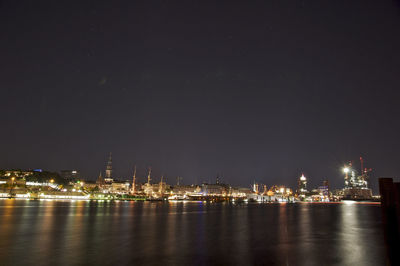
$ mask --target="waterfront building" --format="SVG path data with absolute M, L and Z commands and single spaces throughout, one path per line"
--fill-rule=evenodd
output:
M 329 202 L 330 201 L 329 198 L 330 200 L 329 191 L 329 186 L 324 184 L 323 186 L 319 186 L 318 188 L 319 196 L 319 201 L 325 202 Z
M 216 196 L 226 196 L 229 194 L 230 188 L 229 190 L 229 185 L 223 184 L 211 184 L 204 183 L 202 184 L 201 193 L 202 191 L 203 195 Z
M 113 182 L 111 185 L 110 191 L 111 193 L 120 194 L 128 194 L 130 189 L 130 184 L 127 180 L 126 182 Z

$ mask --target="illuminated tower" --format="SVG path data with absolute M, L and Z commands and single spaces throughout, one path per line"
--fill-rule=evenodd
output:
M 112 154 L 110 151 L 109 158 L 109 159 L 107 163 L 106 170 L 105 178 L 108 179 L 112 178 Z
M 108 161 L 106 167 L 104 182 L 107 184 L 109 184 L 113 183 L 112 172 L 112 153 L 110 152 Z
M 307 180 L 303 173 L 298 181 L 298 194 L 300 195 L 304 195 L 307 191 Z

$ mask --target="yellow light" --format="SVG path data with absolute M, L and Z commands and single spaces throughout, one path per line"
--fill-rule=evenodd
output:
M 54 179 L 51 179 L 50 182 L 53 183 L 54 183 Z
M 14 181 L 15 179 L 15 177 L 12 177 L 11 180 Z

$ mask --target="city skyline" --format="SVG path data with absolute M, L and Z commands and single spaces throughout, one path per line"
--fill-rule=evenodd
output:
M 85 176 L 81 176 L 79 169 L 59 170 L 53 171 L 60 174 L 64 178 L 68 180 L 77 180 L 104 183 L 105 180 L 112 183 L 113 181 L 124 182 L 130 182 L 133 176 L 136 183 L 143 184 L 148 183 L 150 174 L 153 171 L 151 182 L 153 184 L 157 184 L 160 182 L 166 182 L 173 186 L 181 184 L 182 185 L 221 184 L 227 184 L 236 187 L 252 187 L 256 184 L 266 186 L 269 188 L 276 185 L 294 188 L 299 185 L 300 180 L 306 180 L 305 172 L 303 171 L 294 179 L 292 179 L 290 183 L 278 183 L 272 184 L 267 181 L 254 177 L 253 181 L 247 184 L 241 183 L 230 183 L 228 178 L 224 177 L 223 174 L 219 173 L 212 177 L 196 177 L 194 182 L 185 182 L 184 177 L 180 176 L 171 176 L 166 173 L 162 173 L 161 175 L 154 175 L 154 172 L 151 166 L 143 168 L 139 173 L 137 165 L 133 166 L 132 176 L 116 176 L 114 173 L 112 154 L 112 152 L 110 152 L 104 168 L 96 178 Z M 348 176 L 352 175 L 354 177 L 366 174 L 367 178 L 366 186 L 374 190 L 376 189 L 374 177 L 370 175 L 373 170 L 374 169 L 365 167 L 364 158 L 360 157 L 360 169 L 358 169 L 357 164 L 353 161 L 349 161 L 346 163 L 339 169 L 343 183 L 336 187 L 329 186 L 332 188 L 340 190 L 344 188 L 348 187 Z M 307 176 L 307 182 L 310 185 L 314 187 L 310 189 L 316 189 L 320 186 L 330 182 L 329 178 L 318 179 L 316 180 Z M 19 168 L 19 170 L 38 171 L 40 172 L 47 169 L 23 169 Z M 17 168 L 12 170 L 18 170 Z

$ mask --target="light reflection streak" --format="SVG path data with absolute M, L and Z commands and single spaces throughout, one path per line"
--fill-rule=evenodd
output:
M 351 252 L 351 256 L 345 256 L 342 258 L 343 260 L 341 263 L 345 265 L 357 265 L 362 259 L 362 245 L 360 237 L 359 219 L 358 217 L 356 205 L 352 203 L 341 204 L 341 230 L 340 245 L 341 253 L 343 254 Z

